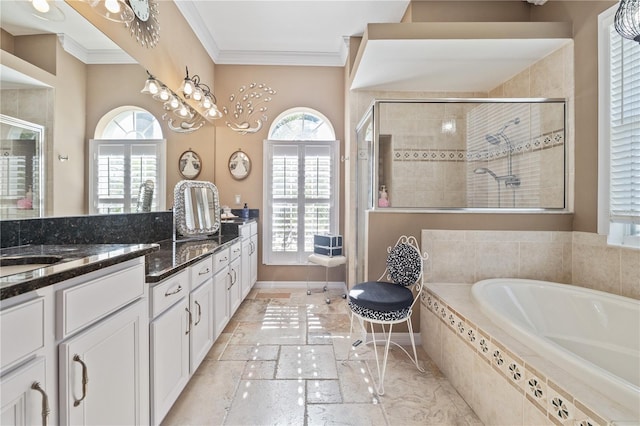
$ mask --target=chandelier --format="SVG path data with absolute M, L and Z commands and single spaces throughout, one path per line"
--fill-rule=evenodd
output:
M 194 91 L 187 96 L 183 90 L 184 82 L 180 90 L 187 99 L 192 99 L 199 102 L 198 107 L 203 108 L 204 112 L 200 113 L 190 105 L 179 95 L 174 92 L 147 71 L 148 77 L 141 92 L 150 95 L 156 100 L 163 103 L 163 108 L 166 112 L 162 115 L 162 119 L 167 121 L 167 124 L 170 130 L 181 133 L 189 133 L 200 129 L 206 122 L 205 118 L 210 119 L 221 118 L 221 114 L 216 105 L 216 98 L 210 91 L 209 87 L 199 82 L 199 77 L 193 88 Z M 193 78 L 189 79 L 187 70 L 187 79 L 193 83 L 196 76 Z M 193 95 L 197 90 L 201 91 L 201 95 Z
M 614 24 L 616 31 L 623 37 L 640 43 L 640 0 L 621 0 L 619 7 L 615 15 Z

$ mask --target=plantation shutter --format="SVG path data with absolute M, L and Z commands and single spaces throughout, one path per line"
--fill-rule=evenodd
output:
M 610 78 L 611 97 L 610 138 L 610 218 L 611 222 L 634 223 L 640 223 L 640 48 L 636 42 L 622 38 L 615 31 L 612 24 L 610 36 L 611 61 Z
M 339 148 L 338 141 L 275 141 L 267 140 L 265 144 L 267 179 L 265 183 L 266 209 L 266 216 L 270 222 L 270 229 L 265 237 L 270 240 L 270 247 L 265 258 L 267 263 L 278 264 L 298 264 L 306 262 L 306 256 L 313 251 L 313 234 L 336 232 L 337 216 L 337 169 L 336 162 Z
M 143 142 L 134 140 L 91 140 L 92 170 L 90 174 L 93 178 L 90 199 L 92 212 L 102 214 L 135 212 L 137 207 L 138 194 L 140 186 L 147 180 L 153 181 L 155 187 L 151 208 L 153 212 L 163 203 L 164 185 L 164 169 L 166 144 L 164 140 L 147 141 Z

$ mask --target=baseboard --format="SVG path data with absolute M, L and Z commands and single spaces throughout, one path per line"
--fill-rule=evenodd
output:
M 307 281 L 257 281 L 254 288 L 265 289 L 307 289 Z M 335 289 L 345 291 L 346 293 L 347 289 L 345 282 L 337 282 L 331 281 L 326 284 L 329 289 Z M 314 290 L 321 289 L 325 285 L 325 281 L 308 281 L 309 289 Z

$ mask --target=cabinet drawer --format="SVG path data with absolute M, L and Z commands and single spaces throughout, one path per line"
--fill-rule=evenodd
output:
M 213 263 L 214 273 L 219 271 L 228 266 L 229 260 L 229 253 L 230 253 L 228 248 L 227 248 L 217 252 L 213 255 Z
M 239 241 L 235 243 L 230 247 L 230 261 L 232 261 L 238 258 L 241 254 L 241 242 Z
M 2 368 L 13 363 L 43 347 L 45 338 L 44 323 L 45 312 L 44 299 L 41 297 L 4 310 L 0 313 L 0 327 L 2 338 L 2 344 L 0 348 L 0 362 Z
M 154 318 L 188 294 L 190 289 L 189 284 L 189 270 L 186 269 L 176 274 L 171 276 L 155 286 L 151 290 L 151 317 Z
M 189 268 L 191 276 L 191 289 L 194 289 L 207 280 L 213 277 L 213 265 L 212 256 L 207 256 L 206 258 L 193 265 Z
M 258 223 L 254 221 L 249 224 L 250 226 L 250 234 L 253 235 L 257 234 L 258 232 Z
M 145 285 L 144 265 L 140 264 L 63 290 L 58 291 L 58 302 L 61 307 L 59 337 L 64 338 L 144 295 Z

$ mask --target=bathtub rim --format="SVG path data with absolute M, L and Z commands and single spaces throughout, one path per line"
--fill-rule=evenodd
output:
M 482 298 L 481 291 L 488 286 L 508 283 L 550 286 L 565 291 L 578 292 L 582 294 L 592 294 L 624 302 L 635 301 L 635 299 L 573 285 L 540 280 L 517 278 L 492 278 L 481 280 L 471 285 L 471 300 L 479 307 L 481 312 L 496 326 L 521 343 L 527 346 L 541 357 L 549 356 L 542 348 L 548 349 L 561 360 L 560 367 L 579 380 L 583 381 L 593 388 L 597 389 L 602 393 L 603 389 L 608 396 L 610 392 L 621 392 L 625 401 L 617 401 L 627 408 L 637 413 L 639 412 L 638 402 L 640 401 L 640 386 L 636 386 L 632 383 L 585 359 L 554 342 L 542 336 L 528 331 L 526 327 L 515 323 L 506 315 L 492 308 L 488 300 Z M 582 375 L 590 375 L 594 374 L 590 368 L 594 369 L 599 376 L 596 384 L 582 378 Z M 573 358 L 577 357 L 584 363 L 576 363 Z M 605 389 L 600 388 L 602 385 Z

